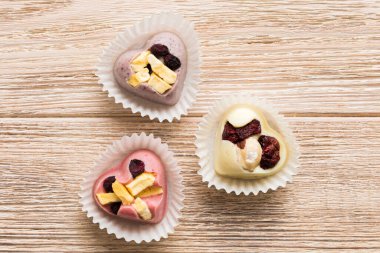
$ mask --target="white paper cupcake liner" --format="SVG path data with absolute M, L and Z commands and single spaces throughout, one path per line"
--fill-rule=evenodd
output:
M 181 115 L 186 115 L 188 110 L 196 98 L 197 88 L 200 81 L 200 67 L 201 63 L 200 48 L 197 34 L 194 29 L 194 24 L 186 20 L 180 15 L 167 12 L 162 12 L 145 19 L 131 27 L 120 33 L 116 37 L 103 52 L 96 67 L 96 74 L 99 78 L 98 84 L 103 85 L 103 91 L 107 91 L 109 97 L 114 97 L 116 103 L 121 103 L 124 108 L 130 108 L 133 113 L 140 113 L 142 117 L 147 116 L 152 120 L 156 118 L 161 122 L 165 120 L 172 122 L 174 118 L 180 120 Z M 164 31 L 168 31 L 177 34 L 183 41 L 187 50 L 187 71 L 181 96 L 177 104 L 171 106 L 155 103 L 141 98 L 123 89 L 117 82 L 113 73 L 113 67 L 115 62 L 120 55 L 127 50 L 141 48 L 149 38 L 155 34 Z
M 197 149 L 196 153 L 199 158 L 200 169 L 197 173 L 202 176 L 202 182 L 208 182 L 208 188 L 213 186 L 218 190 L 223 189 L 228 193 L 235 192 L 236 196 L 242 193 L 246 195 L 252 194 L 257 195 L 260 191 L 265 193 L 270 189 L 275 190 L 280 187 L 285 187 L 287 182 L 291 182 L 292 176 L 296 174 L 298 167 L 299 147 L 292 132 L 283 116 L 281 115 L 264 100 L 248 94 L 240 94 L 238 93 L 224 98 L 216 102 L 210 110 L 208 114 L 204 116 L 202 120 L 199 124 L 195 142 Z M 236 179 L 221 176 L 216 173 L 214 169 L 214 153 L 215 133 L 222 116 L 231 106 L 242 103 L 251 104 L 259 108 L 264 114 L 272 128 L 279 132 L 283 135 L 289 150 L 289 156 L 286 165 L 277 173 L 268 177 L 250 180 Z
M 184 197 L 183 192 L 182 177 L 173 153 L 169 150 L 167 144 L 162 144 L 160 138 L 155 138 L 152 134 L 148 136 L 144 133 L 140 135 L 134 134 L 131 136 L 124 136 L 121 140 L 113 142 L 101 156 L 95 167 L 89 171 L 81 185 L 81 190 L 79 194 L 82 206 L 82 210 L 87 213 L 87 217 L 92 218 L 94 224 L 99 223 L 100 230 L 106 228 L 107 234 L 114 234 L 119 239 L 124 238 L 127 242 L 134 241 L 139 244 L 143 241 L 148 242 L 154 240 L 158 241 L 162 238 L 167 238 L 169 234 L 174 232 L 174 227 L 178 225 L 181 214 L 180 211 L 183 207 L 183 201 Z M 93 197 L 93 187 L 95 182 L 102 173 L 121 162 L 130 153 L 139 149 L 148 149 L 156 153 L 163 163 L 166 171 L 167 183 L 168 190 L 167 194 L 167 211 L 162 221 L 157 224 L 145 224 L 133 222 L 110 215 L 99 208 Z

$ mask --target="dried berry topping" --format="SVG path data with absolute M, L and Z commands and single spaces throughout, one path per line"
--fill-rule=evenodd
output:
M 261 135 L 258 140 L 258 141 L 260 144 L 262 148 L 264 148 L 271 145 L 275 145 L 274 146 L 278 151 L 280 148 L 280 147 L 279 143 L 276 138 L 270 136 L 262 135 Z
M 171 54 L 169 54 L 164 57 L 164 64 L 169 68 L 174 71 L 181 67 L 181 63 L 179 59 L 175 56 Z
M 242 143 L 237 146 L 240 148 L 244 148 L 245 144 L 244 140 L 253 135 L 261 133 L 261 125 L 259 121 L 255 119 L 254 119 L 246 125 L 242 127 L 236 128 L 230 124 L 228 121 L 225 125 L 224 130 L 222 135 L 222 139 L 230 141 L 235 144 L 240 143 Z
M 111 203 L 110 205 L 110 209 L 113 214 L 117 215 L 118 211 L 119 211 L 121 204 L 121 202 L 114 202 L 116 203 Z
M 163 57 L 169 54 L 169 51 L 167 46 L 160 44 L 155 44 L 151 46 L 150 51 L 151 53 L 157 57 Z
M 145 171 L 145 165 L 143 161 L 136 159 L 132 159 L 134 160 L 131 160 L 129 165 L 129 169 L 133 177 L 134 178 L 141 174 Z
M 239 138 L 236 132 L 235 126 L 234 128 L 228 121 L 225 125 L 224 130 L 222 135 L 222 139 L 225 140 L 227 140 L 235 144 L 239 142 Z
M 153 72 L 150 64 L 148 64 L 147 67 L 148 70 L 150 75 L 153 73 L 151 72 Z
M 260 144 L 262 148 L 262 155 L 260 163 L 260 166 L 264 169 L 269 169 L 275 167 L 279 160 L 280 160 L 280 156 L 279 151 L 280 151 L 280 147 L 279 143 L 277 139 L 273 137 L 263 135 L 259 137 L 258 141 Z
M 103 183 L 103 187 L 104 189 L 107 193 L 111 193 L 113 192 L 112 185 L 116 180 L 115 176 L 111 176 L 107 178 L 106 178 Z
M 251 121 L 251 122 L 244 126 L 239 128 L 236 128 L 237 135 L 238 135 L 240 140 L 243 140 L 253 135 L 261 133 L 261 125 L 259 121 L 255 119 Z

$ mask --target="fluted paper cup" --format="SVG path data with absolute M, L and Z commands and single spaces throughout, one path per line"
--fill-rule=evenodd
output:
M 93 223 L 98 223 L 100 229 L 106 229 L 108 234 L 113 234 L 119 239 L 124 238 L 127 242 L 134 241 L 141 244 L 142 241 L 149 242 L 153 240 L 158 241 L 162 238 L 167 238 L 169 234 L 174 232 L 174 228 L 178 225 L 184 198 L 183 192 L 182 177 L 178 166 L 173 154 L 168 148 L 168 144 L 162 144 L 160 138 L 155 138 L 152 134 L 147 136 L 144 132 L 139 135 L 135 134 L 131 136 L 125 136 L 120 140 L 113 142 L 101 156 L 99 160 L 93 168 L 89 170 L 82 183 L 79 195 L 82 206 L 82 210 L 87 213 L 87 217 L 92 218 Z M 98 177 L 107 170 L 118 164 L 127 156 L 134 151 L 141 149 L 148 149 L 154 152 L 161 160 L 165 168 L 167 180 L 167 211 L 162 221 L 157 224 L 146 224 L 130 221 L 111 215 L 107 213 L 99 207 L 93 197 L 93 186 Z
M 219 190 L 223 189 L 228 193 L 234 192 L 237 196 L 242 193 L 246 195 L 252 194 L 256 195 L 260 192 L 266 193 L 269 189 L 274 190 L 286 186 L 287 182 L 291 182 L 292 176 L 296 174 L 299 166 L 298 160 L 299 154 L 299 147 L 293 134 L 284 117 L 281 115 L 263 99 L 259 99 L 253 95 L 245 94 L 234 94 L 217 101 L 209 111 L 203 118 L 199 124 L 195 143 L 197 148 L 196 153 L 199 158 L 199 163 L 200 167 L 198 174 L 202 176 L 202 180 L 208 183 L 208 187 L 214 187 Z M 214 169 L 215 141 L 218 124 L 225 112 L 230 108 L 237 104 L 250 104 L 255 106 L 261 110 L 272 128 L 283 135 L 289 151 L 287 163 L 278 173 L 270 176 L 258 179 L 239 179 L 224 177 L 217 174 Z
M 180 15 L 168 12 L 162 12 L 144 19 L 140 22 L 120 33 L 116 37 L 103 52 L 96 67 L 96 74 L 99 78 L 98 83 L 103 86 L 103 91 L 107 91 L 109 97 L 113 97 L 116 103 L 121 103 L 124 108 L 130 108 L 133 113 L 140 113 L 142 117 L 147 116 L 152 120 L 156 118 L 161 122 L 165 120 L 171 122 L 175 119 L 180 120 L 181 115 L 186 115 L 188 110 L 196 98 L 197 88 L 200 81 L 200 66 L 201 62 L 200 55 L 200 48 L 197 34 L 194 29 L 194 24 L 186 20 Z M 187 71 L 181 96 L 177 104 L 171 106 L 152 102 L 139 97 L 127 91 L 118 84 L 114 76 L 113 71 L 114 63 L 121 54 L 127 50 L 138 49 L 142 47 L 150 37 L 163 31 L 172 32 L 179 36 L 185 44 L 187 51 Z

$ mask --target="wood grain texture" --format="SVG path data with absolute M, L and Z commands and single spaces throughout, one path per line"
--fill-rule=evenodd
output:
M 275 1 L 256 3 L 249 1 L 165 2 L 165 8 L 157 1 L 141 1 L 137 4 L 112 1 L 94 4 L 90 1 L 40 1 L 8 2 L 0 7 L 0 47 L 2 84 L 0 90 L 3 95 L 0 105 L 3 109 L 0 116 L 9 117 L 50 116 L 92 116 L 127 115 L 120 105 L 116 105 L 99 88 L 93 70 L 102 49 L 121 30 L 155 11 L 171 9 L 176 10 L 195 22 L 202 46 L 203 58 L 203 72 L 198 101 L 189 113 L 198 116 L 204 113 L 214 100 L 232 91 L 246 89 L 254 91 L 259 95 L 271 99 L 285 114 L 324 114 L 331 113 L 380 115 L 380 55 L 379 14 L 380 2 L 368 0 L 365 4 L 360 1 L 327 1 L 318 4 L 299 1 L 294 3 Z M 32 5 L 34 10 L 28 15 L 27 9 Z
M 290 122 L 302 147 L 301 172 L 287 188 L 254 197 L 228 195 L 207 187 L 196 173 L 198 167 L 195 155 L 194 133 L 198 119 L 189 117 L 178 123 L 155 123 L 137 118 L 114 118 L 68 118 L 26 119 L 3 119 L 1 126 L 2 143 L 0 147 L 2 173 L 1 230 L 0 244 L 10 249 L 27 250 L 32 246 L 37 250 L 52 250 L 66 246 L 66 250 L 91 251 L 120 250 L 138 252 L 149 249 L 158 252 L 198 252 L 202 250 L 213 252 L 237 251 L 250 252 L 255 248 L 266 251 L 298 251 L 303 252 L 307 249 L 331 249 L 379 250 L 378 230 L 380 215 L 379 183 L 380 178 L 379 153 L 369 151 L 380 149 L 380 118 L 361 118 L 363 126 L 357 128 L 357 118 L 291 118 Z M 80 210 L 77 194 L 82 177 L 98 156 L 112 141 L 134 132 L 137 124 L 142 131 L 150 132 L 161 137 L 175 153 L 183 172 L 186 198 L 181 223 L 176 232 L 168 240 L 143 246 L 128 245 L 123 241 L 117 240 L 97 228 Z M 177 134 L 167 132 L 167 127 Z M 361 173 L 356 169 L 360 165 Z M 21 181 L 21 185 L 14 184 Z
M 0 252 L 261 252 L 380 252 L 380 1 L 216 1 L 143 1 L 38 0 L 2 1 L 0 5 L 0 178 Z M 159 10 L 174 10 L 195 22 L 202 46 L 202 78 L 197 101 L 186 117 L 175 123 L 156 123 L 132 114 L 113 102 L 101 89 L 94 74 L 94 67 L 103 47 L 127 26 Z M 139 245 L 118 240 L 98 228 L 81 210 L 78 200 L 79 185 L 85 173 L 111 142 L 138 131 L 144 131 L 162 138 L 174 153 L 183 171 L 186 199 L 181 222 L 174 234 L 159 242 Z M 194 143 L 194 133 L 201 118 L 215 100 L 233 91 L 253 91 L 270 102 L 286 115 L 301 146 L 301 169 L 293 183 L 277 191 L 250 197 L 229 195 L 207 187 L 196 173 L 198 169 Z

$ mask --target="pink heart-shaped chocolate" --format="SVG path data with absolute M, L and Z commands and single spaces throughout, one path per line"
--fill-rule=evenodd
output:
M 94 185 L 93 190 L 93 197 L 100 208 L 109 214 L 130 220 L 149 223 L 159 223 L 163 218 L 165 214 L 167 205 L 167 185 L 165 173 L 165 169 L 159 157 L 151 151 L 146 149 L 142 149 L 134 152 L 127 156 L 120 164 L 115 167 L 110 169 L 99 176 Z M 161 193 L 149 196 L 138 196 L 144 191 L 142 191 L 137 195 L 132 193 L 128 190 L 128 186 L 140 176 L 145 173 L 146 174 L 154 175 L 154 184 L 144 189 L 150 188 L 161 188 Z M 129 204 L 125 204 L 118 200 L 112 202 L 107 204 L 101 204 L 99 197 L 99 195 L 110 194 L 114 196 L 118 195 L 113 190 L 115 180 L 131 195 L 133 200 Z M 136 201 L 138 199 L 146 204 L 151 215 L 149 219 L 144 218 L 135 207 Z
M 126 90 L 140 97 L 156 103 L 171 105 L 176 104 L 181 96 L 186 75 L 187 65 L 187 53 L 186 48 L 182 40 L 176 34 L 169 32 L 162 32 L 155 35 L 149 39 L 141 49 L 128 50 L 119 56 L 114 65 L 114 69 L 113 70 L 117 83 Z M 147 81 L 142 83 L 135 87 L 128 82 L 131 76 L 135 73 L 131 66 L 132 61 L 143 52 L 149 50 L 152 46 L 153 45 L 160 44 L 166 46 L 171 54 L 178 58 L 180 62 L 180 68 L 173 70 L 177 75 L 176 81 L 172 84 L 170 89 L 161 94 L 150 86 Z M 166 62 L 162 59 L 161 57 L 161 62 Z

